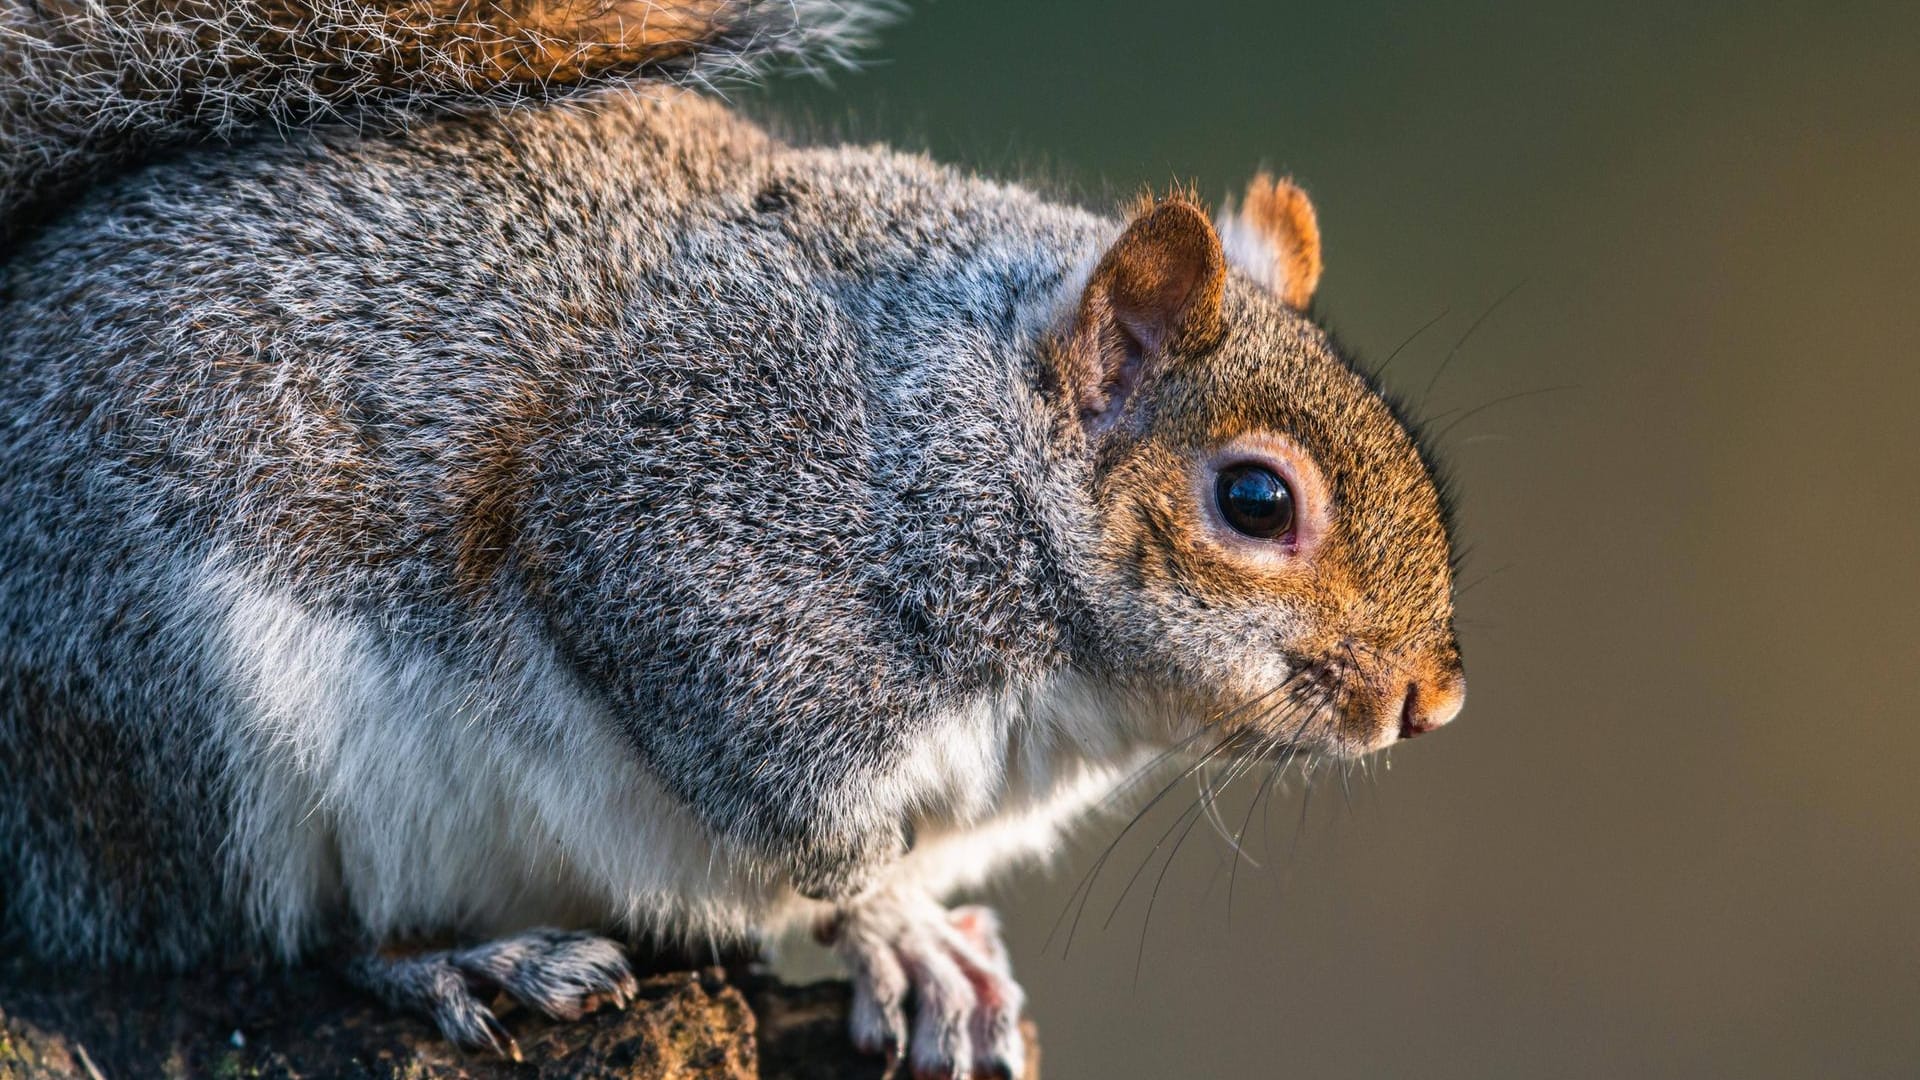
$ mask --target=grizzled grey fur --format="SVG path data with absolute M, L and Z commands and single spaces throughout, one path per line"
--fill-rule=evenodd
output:
M 709 826 L 825 895 L 842 894 L 903 845 L 908 808 L 879 797 L 921 718 L 1063 663 L 1075 605 L 1060 546 L 1076 544 L 1074 460 L 1049 451 L 1054 419 L 1036 391 L 1035 316 L 1021 298 L 1048 298 L 1116 226 L 884 151 L 788 149 L 707 100 L 665 93 L 442 125 L 399 140 L 336 135 L 194 155 L 106 186 L 7 265 L 0 346 L 8 440 L 0 452 L 7 642 L 0 702 L 26 783 L 88 788 L 83 800 L 51 790 L 6 801 L 8 927 L 31 927 L 34 951 L 94 959 L 148 955 L 185 962 L 229 951 L 245 922 L 217 878 L 236 764 L 218 757 L 236 702 L 206 640 L 207 611 L 182 579 L 228 565 L 458 671 L 477 698 L 524 675 L 549 648 L 614 717 L 651 770 Z M 96 739 L 103 773 L 71 778 L 72 738 Z

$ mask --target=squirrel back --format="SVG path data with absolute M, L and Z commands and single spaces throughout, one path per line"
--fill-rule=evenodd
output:
M 583 93 L 639 81 L 705 84 L 778 68 L 843 64 L 884 10 L 855 0 L 590 0 L 581 4 L 518 0 L 480 5 L 457 0 L 397 4 L 374 0 L 0 0 L 0 244 L 94 177 L 175 145 L 335 123 L 366 130 L 397 130 L 433 117 Z

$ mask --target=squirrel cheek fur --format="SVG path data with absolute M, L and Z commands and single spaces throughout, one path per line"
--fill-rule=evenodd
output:
M 692 52 L 512 53 L 593 68 L 472 92 L 458 54 L 400 50 L 342 83 L 319 36 L 275 71 L 169 64 L 185 89 L 121 103 L 127 128 L 74 127 L 85 102 L 34 97 L 55 84 L 112 96 L 115 79 L 58 82 L 64 65 L 126 61 L 51 34 L 0 36 L 0 68 L 40 73 L 0 93 L 0 149 L 64 147 L 0 178 L 0 408 L 13 419 L 0 451 L 0 744 L 17 764 L 0 805 L 0 927 L 10 948 L 51 963 L 193 964 L 357 949 L 350 976 L 464 1044 L 514 1050 L 480 990 L 562 1019 L 632 992 L 623 957 L 594 930 L 699 944 L 818 923 L 854 971 L 853 1038 L 935 1075 L 1017 1068 L 1019 992 L 990 914 L 935 902 L 1020 858 L 1046 858 L 1083 813 L 1170 745 L 1256 754 L 1360 754 L 1446 722 L 1464 693 L 1452 626 L 1450 536 L 1434 473 L 1393 408 L 1303 313 L 1321 273 L 1317 222 L 1300 189 L 1263 175 L 1215 223 L 1189 194 L 1142 201 L 1118 221 L 880 148 L 793 147 L 699 94 L 658 87 L 565 104 L 536 97 L 696 71 L 701 47 L 726 64 L 836 38 L 841 4 L 705 0 L 672 7 Z M 1219 469 L 1251 461 L 1287 482 L 1298 525 L 1278 541 L 1235 535 L 1214 502 Z M 331 91 L 354 127 L 291 132 L 122 168 L 147 147 L 238 134 Z M 116 42 L 191 41 L 166 29 L 192 5 L 132 7 L 154 24 L 75 23 Z M 386 12 L 405 33 L 465 34 L 429 5 Z M 289 43 L 249 21 L 280 9 L 248 4 L 228 27 L 268 53 Z M 241 94 L 235 129 L 200 124 L 192 101 Z M 375 947 L 447 933 L 467 941 L 399 961 Z M 41 8 L 0 0 L 0 28 L 38 25 Z

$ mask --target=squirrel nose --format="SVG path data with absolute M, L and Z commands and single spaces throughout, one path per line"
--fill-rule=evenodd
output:
M 1463 707 L 1465 698 L 1464 680 L 1455 678 L 1442 683 L 1427 683 L 1411 682 L 1407 685 L 1400 713 L 1399 738 L 1403 740 L 1411 739 L 1439 728 L 1455 718 Z

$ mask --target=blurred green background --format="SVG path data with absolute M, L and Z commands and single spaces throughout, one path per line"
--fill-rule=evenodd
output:
M 1318 311 L 1372 364 L 1437 315 L 1387 375 L 1415 401 L 1468 326 L 1519 284 L 1462 345 L 1422 407 L 1446 424 L 1470 554 L 1461 605 L 1471 701 L 1455 727 L 1395 753 L 1390 772 L 1318 775 L 1304 816 L 1297 782 L 1253 831 L 1227 916 L 1227 846 L 1203 825 L 1186 838 L 1147 923 L 1144 880 L 1103 930 L 1107 909 L 1181 805 L 1136 827 L 1103 876 L 1069 955 L 1046 932 L 1120 821 L 1097 823 L 1052 874 L 1018 876 L 997 894 L 1044 1039 L 1047 1077 L 1920 1076 L 1920 278 L 1920 10 L 1913 5 L 1433 4 L 947 0 L 922 4 L 883 40 L 877 65 L 830 88 L 784 82 L 755 106 L 853 135 L 926 148 L 937 157 L 1111 207 L 1144 185 L 1189 178 L 1218 200 L 1263 164 L 1296 175 L 1318 203 L 1328 259 Z

